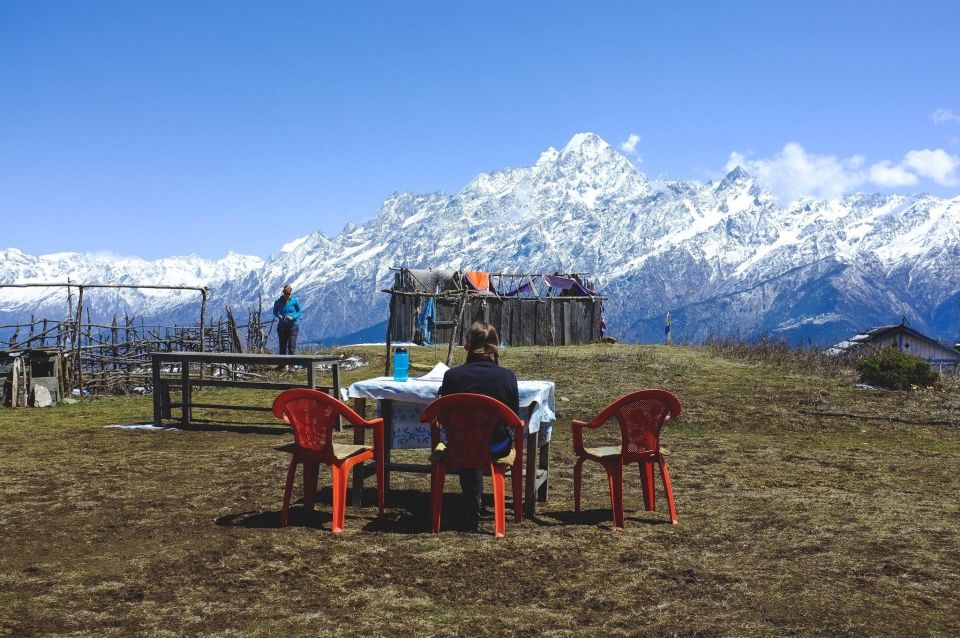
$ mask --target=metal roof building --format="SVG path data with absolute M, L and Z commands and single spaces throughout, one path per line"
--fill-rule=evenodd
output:
M 857 351 L 869 348 L 894 348 L 923 358 L 935 369 L 945 372 L 960 372 L 960 350 L 926 335 L 904 324 L 876 327 L 836 344 L 827 350 L 828 354 L 836 355 L 851 354 Z

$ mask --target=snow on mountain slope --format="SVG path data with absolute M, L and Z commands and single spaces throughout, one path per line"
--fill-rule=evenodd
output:
M 674 338 L 702 339 L 709 334 L 782 335 L 794 340 L 834 341 L 873 324 L 891 323 L 906 315 L 917 328 L 948 339 L 960 338 L 956 306 L 960 289 L 960 197 L 947 200 L 926 196 L 852 194 L 830 201 L 801 200 L 784 208 L 739 166 L 717 182 L 650 181 L 598 135 L 579 132 L 561 150 L 547 149 L 532 166 L 481 173 L 454 195 L 395 193 L 385 200 L 376 215 L 361 226 L 350 224 L 332 239 L 318 232 L 291 241 L 266 260 L 232 254 L 214 263 L 190 256 L 148 262 L 136 259 L 69 254 L 32 257 L 14 249 L 0 252 L 0 282 L 60 280 L 208 285 L 213 308 L 254 306 L 260 297 L 268 307 L 283 285 L 290 282 L 305 308 L 301 338 L 330 340 L 383 321 L 388 297 L 379 291 L 392 283 L 392 266 L 523 272 L 587 271 L 610 298 L 606 307 L 609 332 L 627 339 L 659 340 L 666 311 L 674 313 Z M 111 303 L 127 312 L 195 317 L 194 298 L 162 292 L 118 293 Z M 47 292 L 0 289 L 0 316 L 22 316 L 41 309 L 62 317 L 64 302 Z

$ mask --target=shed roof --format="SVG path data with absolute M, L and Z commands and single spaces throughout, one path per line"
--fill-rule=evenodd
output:
M 901 333 L 934 346 L 950 354 L 960 358 L 960 351 L 944 343 L 922 333 L 905 324 L 890 325 L 872 328 L 838 343 L 832 346 L 827 350 L 827 354 L 836 355 L 848 353 L 854 350 L 868 345 L 888 335 Z

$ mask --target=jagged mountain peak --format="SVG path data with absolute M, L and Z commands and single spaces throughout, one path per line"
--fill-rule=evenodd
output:
M 571 153 L 578 153 L 582 155 L 594 155 L 605 152 L 608 149 L 612 149 L 611 145 L 596 133 L 588 132 L 575 133 L 561 151 L 562 154 Z
M 577 133 L 561 149 L 547 148 L 532 166 L 481 172 L 456 194 L 395 192 L 385 199 L 376 214 L 359 227 L 349 223 L 333 240 L 316 231 L 286 244 L 265 262 L 232 254 L 214 263 L 195 256 L 154 261 L 73 254 L 33 257 L 13 248 L 0 252 L 0 281 L 73 281 L 188 282 L 209 287 L 217 306 L 249 307 L 276 294 L 283 284 L 292 281 L 306 310 L 301 330 L 304 340 L 335 338 L 385 319 L 387 296 L 379 292 L 392 282 L 391 266 L 480 268 L 496 272 L 552 272 L 556 270 L 588 272 L 608 297 L 605 316 L 613 334 L 631 339 L 656 339 L 665 310 L 673 311 L 675 337 L 738 332 L 747 337 L 776 333 L 802 338 L 859 329 L 882 319 L 886 308 L 910 306 L 918 321 L 935 328 L 949 324 L 944 313 L 953 296 L 960 296 L 960 272 L 953 266 L 960 257 L 960 201 L 917 196 L 855 195 L 827 201 L 803 201 L 785 210 L 740 166 L 735 167 L 717 183 L 686 181 L 649 182 L 618 150 L 594 133 Z M 133 312 L 180 312 L 193 321 L 196 315 L 182 300 L 153 295 L 146 301 L 135 296 L 123 297 Z M 36 311 L 41 296 L 0 289 L 0 316 Z M 45 316 L 63 315 L 58 307 Z
M 543 152 L 542 152 L 535 165 L 537 168 L 552 163 L 560 156 L 560 152 L 552 146 Z
M 575 134 L 557 155 L 556 163 L 584 168 L 588 167 L 620 171 L 627 170 L 639 174 L 627 158 L 620 153 L 601 137 L 594 133 L 587 132 Z
M 737 165 L 723 177 L 718 186 L 718 190 L 728 188 L 736 183 L 753 182 L 752 178 L 748 172 L 741 166 Z

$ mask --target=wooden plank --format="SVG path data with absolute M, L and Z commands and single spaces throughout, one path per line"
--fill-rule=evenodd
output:
M 154 426 L 159 427 L 162 425 L 162 413 L 161 409 L 162 405 L 161 377 L 160 372 L 160 361 L 153 358 L 152 365 L 152 375 L 153 397 L 154 404 L 153 407 L 153 416 Z
M 501 341 L 508 344 L 510 343 L 510 316 L 509 312 L 511 301 L 509 300 L 498 300 L 498 310 L 497 323 L 498 331 L 501 337 Z
M 536 302 L 534 299 L 526 299 L 521 302 L 521 317 L 522 325 L 521 329 L 522 337 L 522 345 L 527 346 L 534 345 Z
M 602 301 L 598 300 L 593 302 L 592 307 L 592 319 L 591 342 L 597 342 L 603 337 L 600 324 L 602 313 Z
M 437 321 L 433 337 L 434 344 L 448 343 L 450 339 L 450 334 L 454 327 L 456 319 L 456 301 L 452 299 L 436 299 L 437 316 Z
M 272 407 L 256 406 L 231 405 L 219 404 L 195 403 L 191 403 L 189 407 L 191 408 L 214 409 L 237 410 L 246 411 L 259 411 L 272 412 Z M 172 403 L 171 402 L 170 407 L 183 407 L 182 404 Z
M 485 300 L 487 305 L 486 316 L 487 317 L 486 321 L 497 328 L 499 321 L 499 299 L 492 297 Z M 498 334 L 501 332 L 497 329 Z
M 309 387 L 309 385 L 294 383 L 268 382 L 236 381 L 221 379 L 191 379 L 191 386 L 244 388 L 248 389 L 283 390 Z M 333 386 L 315 386 L 315 389 L 330 392 Z
M 548 330 L 548 345 L 553 346 L 558 345 L 557 325 L 559 325 L 558 317 L 559 315 L 559 303 L 558 305 L 552 297 L 548 301 L 548 316 L 550 324 Z
M 473 314 L 474 310 L 474 304 L 469 301 L 464 301 L 464 308 L 461 317 L 460 327 L 458 336 L 461 338 L 458 340 L 462 342 L 463 338 L 469 330 L 470 325 L 475 321 Z
M 583 307 L 581 302 L 577 301 L 570 301 L 568 305 L 570 320 L 570 333 L 571 335 L 570 344 L 575 345 L 583 343 L 581 340 L 583 332 Z
M 253 365 L 306 365 L 311 362 L 322 363 L 336 363 L 340 361 L 340 356 L 324 355 L 288 355 L 244 353 L 188 352 L 152 352 L 151 357 L 161 362 L 228 363 L 245 363 Z
M 20 386 L 23 382 L 20 378 L 19 365 L 20 357 L 18 357 L 13 359 L 11 379 L 11 407 L 15 408 L 19 407 Z
M 542 346 L 547 345 L 548 341 L 549 320 L 548 319 L 548 303 L 544 300 L 538 300 L 536 303 L 536 318 L 534 338 L 534 345 L 538 345 Z

